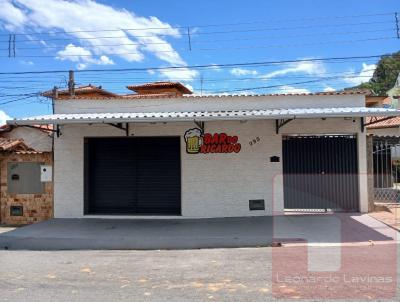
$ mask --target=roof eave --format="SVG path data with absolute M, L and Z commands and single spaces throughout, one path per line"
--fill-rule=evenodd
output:
M 11 120 L 7 121 L 7 124 L 12 125 L 23 125 L 46 124 L 83 124 L 90 123 L 94 124 L 113 123 L 141 123 L 164 122 L 172 122 L 213 121 L 218 120 L 222 121 L 241 120 L 263 120 L 286 119 L 308 119 L 331 118 L 344 118 L 348 117 L 355 118 L 377 116 L 383 117 L 400 116 L 400 111 L 392 112 L 338 112 L 314 114 L 315 113 L 279 114 L 259 115 L 245 114 L 226 116 L 217 115 L 211 116 L 192 116 L 170 117 L 122 117 L 82 118 L 60 119 L 55 118 L 23 120 Z

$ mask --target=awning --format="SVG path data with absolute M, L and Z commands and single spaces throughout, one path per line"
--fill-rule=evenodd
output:
M 385 117 L 400 116 L 400 110 L 387 108 L 348 107 L 341 108 L 311 108 L 289 109 L 246 110 L 218 111 L 177 112 L 154 112 L 132 113 L 97 113 L 61 114 L 45 115 L 11 120 L 7 120 L 7 124 L 16 125 L 65 124 L 104 123 L 124 123 L 147 122 L 173 122 L 196 121 L 233 120 L 279 119 L 298 119 L 321 118 L 360 117 L 374 116 L 379 117 Z

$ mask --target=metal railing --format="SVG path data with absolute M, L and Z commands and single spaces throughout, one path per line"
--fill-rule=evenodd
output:
M 400 202 L 400 137 L 374 137 L 373 144 L 373 162 L 374 184 L 374 198 L 375 202 L 380 202 L 395 203 Z

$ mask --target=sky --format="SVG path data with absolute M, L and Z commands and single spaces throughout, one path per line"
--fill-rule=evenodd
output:
M 141 0 L 134 1 L 50 0 L 0 0 L 0 125 L 8 118 L 47 114 L 53 112 L 50 100 L 39 96 L 40 92 L 48 90 L 55 86 L 65 89 L 69 70 L 75 70 L 75 80 L 78 86 L 87 84 L 100 85 L 106 89 L 118 93 L 129 93 L 125 86 L 140 83 L 165 80 L 180 81 L 199 94 L 305 93 L 319 91 L 332 91 L 354 86 L 370 80 L 379 57 L 365 58 L 394 52 L 400 50 L 400 41 L 397 37 L 396 30 L 395 12 L 400 10 L 398 0 L 373 1 L 337 0 L 333 1 L 289 0 L 272 1 L 260 0 L 234 1 L 223 0 L 181 1 L 175 0 L 163 1 Z M 354 59 L 319 61 L 314 59 L 340 57 L 365 57 Z M 9 72 L 58 71 L 38 74 L 9 74 Z M 219 66 L 225 64 L 252 63 L 258 62 L 265 64 L 236 66 Z M 208 68 L 195 68 L 199 65 L 208 65 Z M 287 60 L 296 61 L 288 63 L 276 63 Z M 181 69 L 167 69 L 178 65 Z

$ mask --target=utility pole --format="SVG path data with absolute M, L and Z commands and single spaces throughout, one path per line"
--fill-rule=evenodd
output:
M 395 16 L 396 24 L 397 34 L 397 38 L 400 39 L 400 28 L 398 14 L 396 11 Z
M 58 97 L 58 90 L 57 86 L 54 86 L 53 91 L 53 114 L 54 112 L 54 99 L 57 99 Z
M 204 78 L 202 73 L 200 76 L 200 83 L 201 93 L 201 97 L 203 94 L 203 86 Z
M 8 57 L 15 57 L 16 55 L 16 35 L 14 34 L 9 34 L 8 47 Z
M 74 75 L 74 71 L 72 70 L 69 71 L 69 76 L 68 87 L 70 96 L 75 96 L 75 86 Z
M 13 35 L 9 34 L 8 49 L 8 57 L 11 57 L 11 46 L 12 36 Z
M 193 50 L 192 49 L 191 37 L 190 32 L 190 27 L 188 27 L 187 30 L 188 41 L 189 51 Z
M 17 35 L 13 34 L 13 55 L 14 59 L 16 55 L 16 36 Z

